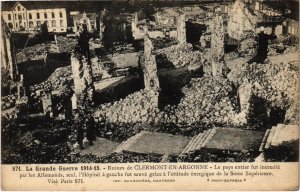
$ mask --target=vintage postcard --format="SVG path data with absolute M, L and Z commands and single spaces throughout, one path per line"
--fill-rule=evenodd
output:
M 1 1 L 1 190 L 8 190 L 211 190 L 298 190 L 299 131 L 299 0 L 106 0 L 100 1 Z

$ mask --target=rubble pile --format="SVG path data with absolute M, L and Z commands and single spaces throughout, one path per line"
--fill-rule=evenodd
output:
M 44 60 L 47 52 L 48 52 L 49 49 L 53 49 L 55 48 L 51 48 L 55 46 L 55 44 L 48 44 L 46 47 L 45 44 L 39 44 L 31 47 L 27 47 L 16 54 L 16 57 L 17 63 L 21 63 L 30 60 Z
M 14 164 L 25 164 L 34 163 L 38 164 L 45 163 L 66 163 L 70 162 L 70 158 L 67 155 L 70 151 L 68 147 L 65 143 L 62 143 L 57 145 L 53 145 L 51 146 L 45 143 L 43 144 L 36 144 L 31 146 L 25 147 L 24 146 L 21 150 L 17 152 L 13 152 L 5 156 L 2 161 L 3 163 Z
M 133 124 L 151 123 L 155 125 L 162 124 L 167 124 L 177 126 L 184 128 L 190 127 L 194 125 L 200 124 L 208 127 L 214 125 L 231 125 L 236 113 L 235 110 L 237 108 L 235 96 L 231 95 L 233 91 L 232 87 L 229 81 L 223 79 L 216 80 L 210 77 L 207 77 L 199 79 L 193 79 L 190 85 L 183 88 L 183 92 L 184 96 L 178 105 L 179 106 L 166 106 L 162 111 L 150 104 L 150 100 L 149 93 L 144 90 L 134 93 L 121 100 L 114 103 L 103 104 L 94 114 L 96 122 L 106 121 L 107 124 L 113 124 L 118 127 L 122 127 L 125 124 Z M 169 132 L 167 129 L 162 132 Z
M 18 96 L 11 94 L 13 95 L 2 96 L 1 101 L 1 109 L 4 110 L 14 107 L 16 103 L 17 97 Z
M 47 80 L 39 84 L 34 85 L 29 88 L 30 89 L 31 97 L 36 97 L 37 95 L 37 91 L 39 90 L 43 90 L 46 92 L 50 92 L 56 90 L 60 90 L 61 93 L 67 93 L 70 91 L 71 87 L 73 84 L 73 80 L 70 66 L 66 66 L 68 67 L 63 67 L 57 68 Z
M 172 62 L 175 67 L 181 67 L 194 64 L 199 64 L 199 66 L 202 62 L 201 61 L 202 55 L 200 51 L 193 51 L 193 48 L 191 44 L 183 43 L 185 44 L 181 44 L 175 45 L 162 49 L 156 51 L 157 55 L 165 55 L 170 62 Z
M 172 37 L 168 38 L 166 37 L 164 38 L 157 38 L 152 40 L 154 47 L 156 50 L 161 49 L 168 47 L 173 46 L 177 44 L 177 42 L 176 38 Z
M 77 43 L 77 40 L 72 38 L 68 38 L 63 36 L 57 36 L 57 42 L 59 50 L 59 52 L 71 52 L 75 47 Z
M 283 109 L 287 109 L 294 101 L 297 96 L 298 82 L 298 78 L 297 71 L 291 70 L 290 64 L 284 63 L 277 63 L 259 64 L 251 65 L 245 63 L 241 65 L 239 70 L 233 70 L 228 76 L 231 80 L 237 84 L 243 81 L 243 79 L 247 79 L 249 83 L 253 85 L 253 94 L 258 97 L 264 99 L 268 102 L 271 107 L 278 107 Z
M 269 44 L 268 51 L 268 56 L 275 56 L 285 54 L 293 53 L 298 52 L 298 47 L 296 46 L 291 46 L 280 44 L 271 44 L 270 46 Z
M 97 121 L 106 120 L 107 123 L 120 124 L 118 125 L 124 124 L 150 122 L 158 122 L 161 120 L 158 116 L 159 110 L 154 106 L 150 104 L 151 98 L 148 91 L 142 90 L 129 95 L 124 99 L 122 99 L 112 104 L 109 103 L 101 105 L 100 109 L 95 112 L 95 120 Z
M 205 77 L 198 79 L 192 79 L 189 86 L 184 87 L 182 91 L 183 91 L 184 96 L 180 102 L 175 110 L 175 114 L 178 119 L 178 123 L 184 123 L 191 124 L 196 122 L 200 122 L 207 126 L 212 125 L 230 125 L 234 117 L 235 113 L 236 104 L 234 96 L 230 95 L 233 91 L 231 84 L 228 80 L 220 78 Z

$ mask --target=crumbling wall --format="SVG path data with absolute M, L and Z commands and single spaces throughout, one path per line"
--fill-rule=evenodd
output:
M 179 16 L 177 26 L 177 38 L 179 43 L 181 44 L 186 43 L 186 29 L 185 18 L 185 14 L 183 14 Z
M 153 49 L 153 45 L 148 35 L 145 35 L 144 42 L 144 56 L 145 60 L 143 68 L 144 77 L 145 87 L 146 90 L 159 90 L 159 83 L 158 79 L 156 62 L 155 57 L 152 53 Z
M 74 83 L 74 93 L 76 97 L 77 105 L 77 109 L 80 111 L 84 111 L 88 110 L 93 106 L 93 102 L 94 86 L 92 76 L 91 62 L 85 57 L 80 54 L 76 53 L 73 52 L 71 56 L 71 63 L 73 75 Z
M 14 50 L 13 44 L 11 42 L 11 35 L 7 26 L 2 26 L 1 43 L 1 64 L 4 69 L 8 71 L 9 75 L 13 80 L 16 78 L 17 72 L 16 64 L 13 56 Z
M 142 66 L 143 70 L 144 78 L 145 90 L 149 92 L 151 100 L 150 101 L 153 106 L 158 107 L 158 100 L 159 92 L 160 88 L 159 81 L 157 73 L 157 67 L 156 62 L 155 55 L 152 54 L 153 49 L 153 45 L 151 40 L 148 35 L 147 33 L 144 38 L 144 55 L 145 61 L 143 67 Z
M 105 23 L 104 25 L 105 21 L 104 21 L 106 18 L 107 11 L 105 8 L 102 12 L 101 10 L 99 22 L 99 36 L 101 44 L 102 44 L 104 34 L 105 28 Z
M 216 12 L 212 21 L 211 28 L 211 66 L 212 76 L 218 76 L 222 74 L 224 66 L 224 32 L 223 17 L 217 12 Z
M 138 26 L 137 28 L 138 20 L 138 16 L 137 12 L 135 12 L 132 17 L 131 24 L 131 28 L 133 37 L 136 39 L 140 38 L 141 35 L 138 33 L 140 32 Z

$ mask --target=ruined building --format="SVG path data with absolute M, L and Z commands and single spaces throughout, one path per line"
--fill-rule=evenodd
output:
M 243 0 L 236 0 L 230 9 L 228 25 L 227 29 L 229 37 L 233 38 L 237 40 L 242 40 L 246 34 L 253 33 L 258 33 L 262 32 L 269 35 L 279 35 L 283 33 L 283 19 L 276 14 L 267 14 L 263 11 L 259 9 L 252 9 L 244 4 Z
M 177 38 L 179 43 L 181 44 L 186 43 L 186 29 L 185 18 L 185 14 L 183 14 L 179 16 L 177 26 Z
M 216 12 L 212 21 L 211 28 L 211 71 L 213 72 L 211 72 L 213 76 L 218 76 L 222 74 L 224 67 L 224 32 L 223 17 L 217 12 Z
M 2 65 L 1 68 L 7 71 L 9 75 L 12 80 L 16 80 L 15 79 L 17 75 L 17 68 L 16 63 L 14 59 L 15 57 L 13 56 L 14 52 L 14 49 L 13 44 L 11 38 L 11 34 L 7 26 L 6 25 L 2 27 L 1 42 L 1 61 Z
M 227 30 L 230 37 L 235 39 L 240 40 L 244 37 L 244 33 L 247 31 L 255 32 L 255 26 L 258 20 L 259 19 L 252 14 L 251 14 L 249 10 L 245 6 L 244 2 L 241 0 L 236 0 L 232 7 L 230 12 L 229 14 L 230 18 L 229 18 Z
M 149 93 L 151 100 L 151 104 L 157 107 L 158 107 L 158 97 L 160 89 L 159 81 L 157 73 L 157 66 L 156 62 L 155 55 L 152 54 L 153 46 L 151 39 L 150 39 L 148 34 L 146 34 L 144 38 L 144 56 L 145 60 L 143 68 L 144 77 L 145 91 L 146 89 Z

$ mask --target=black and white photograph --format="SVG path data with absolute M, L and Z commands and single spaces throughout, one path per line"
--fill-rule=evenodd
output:
M 299 0 L 131 0 L 113 0 L 111 1 L 1 1 L 1 164 L 68 164 L 91 163 L 174 163 L 191 162 L 195 163 L 214 162 L 299 162 Z

